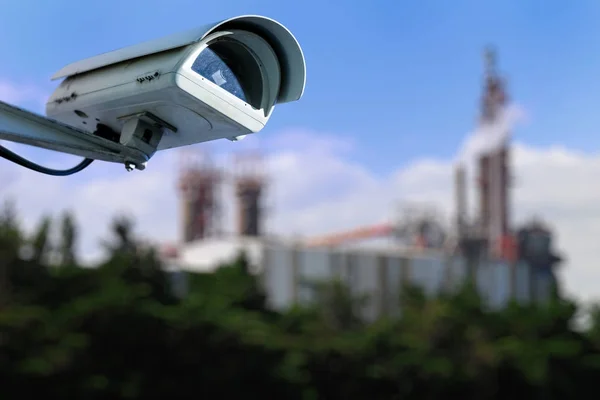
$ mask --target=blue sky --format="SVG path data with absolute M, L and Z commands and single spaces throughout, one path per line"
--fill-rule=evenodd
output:
M 596 26 L 600 16 L 600 2 L 583 0 L 575 2 L 543 1 L 433 1 L 270 1 L 226 0 L 220 2 L 176 0 L 166 2 L 109 0 L 100 2 L 22 0 L 18 2 L 0 2 L 0 55 L 0 77 L 17 85 L 32 85 L 50 93 L 54 85 L 48 78 L 62 66 L 79 59 L 238 14 L 262 14 L 278 19 L 290 28 L 303 46 L 308 66 L 307 88 L 302 102 L 279 107 L 267 128 L 259 134 L 266 140 L 286 128 L 300 128 L 335 135 L 352 143 L 357 150 L 351 155 L 379 174 L 425 156 L 449 158 L 456 152 L 464 135 L 474 126 L 481 79 L 481 50 L 488 43 L 494 43 L 499 50 L 500 68 L 508 76 L 510 94 L 528 111 L 531 121 L 516 132 L 520 140 L 532 145 L 560 144 L 587 151 L 598 150 L 600 140 L 595 133 L 600 122 L 595 106 L 600 103 L 600 82 L 596 75 L 600 68 L 600 30 Z M 39 109 L 38 104 L 24 104 L 30 107 Z
M 482 77 L 482 50 L 487 43 L 497 46 L 501 71 L 507 75 L 510 95 L 528 113 L 529 123 L 517 127 L 514 163 L 517 179 L 514 198 L 516 215 L 548 218 L 559 233 L 559 248 L 568 254 L 567 282 L 572 291 L 597 296 L 597 239 L 600 234 L 600 186 L 594 184 L 600 175 L 600 136 L 596 134 L 600 125 L 600 80 L 596 77 L 600 68 L 600 2 L 596 0 L 560 1 L 527 0 L 315 1 L 222 0 L 217 2 L 184 0 L 154 1 L 0 0 L 0 97 L 12 88 L 23 91 L 21 105 L 41 112 L 44 99 L 57 84 L 49 81 L 51 75 L 66 64 L 97 54 L 240 14 L 261 14 L 280 20 L 296 35 L 305 52 L 308 70 L 306 93 L 302 101 L 278 107 L 266 128 L 255 137 L 236 145 L 223 140 L 212 148 L 235 150 L 259 142 L 272 151 L 267 212 L 274 232 L 311 235 L 374 223 L 391 217 L 399 200 L 424 199 L 450 207 L 452 202 L 451 161 L 475 124 Z M 30 227 L 41 214 L 71 208 L 86 225 L 82 246 L 86 251 L 96 246 L 108 219 L 125 208 L 134 211 L 144 236 L 160 241 L 176 241 L 179 233 L 173 165 L 164 164 L 176 160 L 177 152 L 157 154 L 144 172 L 125 173 L 123 166 L 99 163 L 71 178 L 52 178 L 0 163 L 1 196 L 15 196 Z M 77 159 L 41 150 L 26 149 L 38 161 L 70 167 Z

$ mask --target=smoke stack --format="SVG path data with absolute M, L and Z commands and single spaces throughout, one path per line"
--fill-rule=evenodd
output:
M 491 249 L 497 251 L 498 245 L 510 232 L 509 177 L 509 165 L 508 156 L 509 150 L 508 145 L 506 145 L 491 156 L 490 173 L 490 192 L 489 196 L 490 208 L 488 235 Z
M 464 165 L 458 164 L 455 170 L 455 195 L 456 219 L 457 228 L 459 236 L 463 236 L 465 228 L 467 217 L 467 202 L 466 171 Z
M 182 228 L 182 241 L 186 243 L 205 238 L 218 233 L 220 229 L 218 216 L 220 208 L 216 193 L 221 177 L 220 171 L 213 165 L 208 153 L 195 149 L 181 152 L 179 179 L 178 186 L 181 204 Z
M 508 160 L 508 149 L 509 127 L 507 123 L 506 107 L 508 99 L 505 82 L 497 72 L 495 52 L 489 49 L 485 53 L 485 74 L 484 87 L 481 108 L 481 127 L 485 125 L 488 142 L 494 143 L 489 152 L 480 156 L 479 164 L 480 176 L 480 217 L 482 232 L 487 239 L 492 252 L 508 233 L 509 229 L 509 219 L 508 178 L 510 174 Z
M 479 213 L 478 224 L 479 232 L 486 237 L 489 231 L 490 209 L 490 157 L 487 153 L 479 157 L 478 164 L 479 172 L 478 183 Z
M 260 236 L 262 233 L 261 226 L 262 214 L 260 204 L 260 202 L 263 183 L 259 181 L 246 180 L 238 182 L 237 188 L 238 204 L 238 234 L 244 236 Z
M 217 178 L 212 171 L 191 170 L 181 176 L 179 185 L 181 202 L 182 222 L 182 226 L 183 230 L 182 239 L 184 243 L 188 243 L 197 240 L 206 238 L 217 233 L 218 229 L 216 225 L 217 202 L 215 194 L 217 182 Z
M 266 183 L 262 155 L 255 151 L 237 154 L 234 163 L 235 168 L 236 192 L 238 202 L 237 209 L 238 228 L 237 233 L 242 236 L 250 236 L 257 237 L 263 234 L 262 230 L 263 214 L 261 201 Z

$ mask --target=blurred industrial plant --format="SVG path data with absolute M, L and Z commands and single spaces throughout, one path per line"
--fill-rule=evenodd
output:
M 398 310 L 401 291 L 408 284 L 422 287 L 426 293 L 433 294 L 456 288 L 468 280 L 473 282 L 491 307 L 501 307 L 513 298 L 521 302 L 545 301 L 558 291 L 555 270 L 561 259 L 553 250 L 553 234 L 542 221 L 533 221 L 523 226 L 512 226 L 511 191 L 510 132 L 501 132 L 500 140 L 490 138 L 494 145 L 476 156 L 477 211 L 473 213 L 468 204 L 468 184 L 467 169 L 462 162 L 457 163 L 455 173 L 455 203 L 453 220 L 449 225 L 435 209 L 419 204 L 408 207 L 394 223 L 372 225 L 319 237 L 292 240 L 263 235 L 263 197 L 268 180 L 260 153 L 255 152 L 238 155 L 234 163 L 233 173 L 226 174 L 214 165 L 206 153 L 190 152 L 183 155 L 178 188 L 181 200 L 181 243 L 163 247 L 162 255 L 171 270 L 183 274 L 187 271 L 208 272 L 231 260 L 244 251 L 263 282 L 270 304 L 279 310 L 299 302 L 310 301 L 314 294 L 308 281 L 340 279 L 356 294 L 367 295 L 371 300 L 364 308 L 365 317 L 372 318 Z M 495 52 L 488 48 L 484 54 L 484 79 L 478 123 L 482 133 L 491 126 L 506 129 L 499 121 L 508 104 L 507 86 L 497 70 Z M 220 184 L 231 178 L 235 187 L 237 228 L 236 235 L 225 234 L 222 217 L 223 207 L 219 194 Z M 392 245 L 367 247 L 357 245 L 362 241 L 374 238 L 390 238 Z

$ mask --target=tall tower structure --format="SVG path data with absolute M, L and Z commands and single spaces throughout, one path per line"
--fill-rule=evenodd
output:
M 485 154 L 481 154 L 478 161 L 479 173 L 479 220 L 481 232 L 487 239 L 493 254 L 509 232 L 509 195 L 508 191 L 509 183 L 509 157 L 508 132 L 499 132 L 503 139 L 496 148 L 493 148 Z M 484 88 L 481 102 L 480 119 L 479 123 L 481 128 L 489 128 L 494 131 L 505 126 L 502 120 L 507 101 L 505 83 L 497 71 L 496 54 L 493 49 L 487 48 L 484 53 L 485 72 L 484 77 Z
M 213 163 L 208 152 L 198 149 L 182 151 L 179 180 L 178 184 L 181 204 L 182 234 L 182 242 L 187 243 L 221 233 L 220 218 L 221 208 L 218 193 L 219 184 L 221 183 L 222 175 L 218 168 Z
M 461 164 L 458 164 L 455 169 L 455 175 L 454 179 L 455 187 L 454 191 L 455 193 L 456 221 L 455 220 L 456 228 L 456 233 L 458 237 L 463 237 L 466 233 L 468 222 L 468 217 L 467 188 L 466 171 L 465 166 Z
M 234 162 L 234 173 L 236 197 L 237 197 L 237 234 L 244 236 L 262 236 L 263 210 L 261 202 L 266 182 L 263 159 L 260 153 L 256 151 L 236 154 Z

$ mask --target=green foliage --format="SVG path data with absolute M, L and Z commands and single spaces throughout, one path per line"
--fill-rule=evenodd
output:
M 23 234 L 12 206 L 8 203 L 0 214 L 0 399 L 33 397 L 81 399 L 181 399 L 216 396 L 227 398 L 345 399 L 433 399 L 454 397 L 466 399 L 504 399 L 515 397 L 538 399 L 585 398 L 595 391 L 595 378 L 600 371 L 600 307 L 590 308 L 587 328 L 576 329 L 577 306 L 559 298 L 544 307 L 513 304 L 502 310 L 488 310 L 470 285 L 457 293 L 431 298 L 416 288 L 404 287 L 398 314 L 368 323 L 359 317 L 369 299 L 355 297 L 339 282 L 310 282 L 314 302 L 279 314 L 268 309 L 265 293 L 244 255 L 213 273 L 189 274 L 186 297 L 175 297 L 169 277 L 153 249 L 139 244 L 133 233 L 133 222 L 119 217 L 113 224 L 111 237 L 106 241 L 107 259 L 95 268 L 78 268 L 74 254 L 78 231 L 72 216 L 67 213 L 60 222 L 57 238 L 53 238 L 50 219 L 44 219 L 30 238 Z M 49 263 L 52 250 L 56 248 L 60 265 Z
M 49 232 L 51 224 L 51 219 L 48 217 L 44 217 L 41 222 L 34 237 L 33 237 L 31 241 L 32 261 L 39 264 L 45 264 L 47 260 L 50 245 L 49 240 Z
M 59 252 L 61 263 L 67 266 L 73 266 L 77 264 L 75 253 L 76 253 L 76 244 L 77 230 L 73 215 L 68 212 L 63 215 L 61 226 L 61 237 L 59 247 Z
M 314 299 L 314 305 L 319 311 L 322 322 L 336 330 L 349 330 L 358 328 L 362 326 L 362 322 L 360 316 L 363 307 L 367 305 L 369 300 L 367 296 L 353 296 L 347 287 L 340 280 L 335 280 L 330 282 L 326 281 L 305 282 L 305 287 L 309 289 Z

